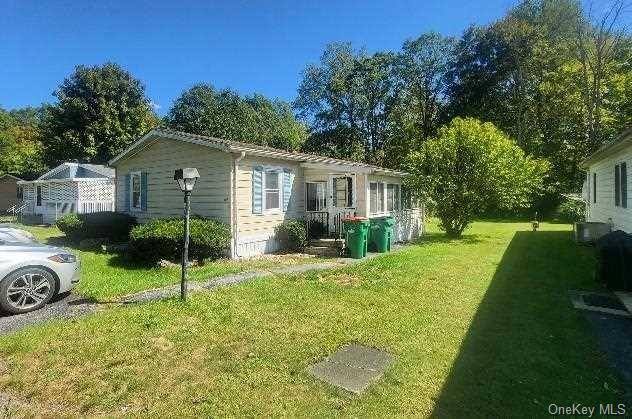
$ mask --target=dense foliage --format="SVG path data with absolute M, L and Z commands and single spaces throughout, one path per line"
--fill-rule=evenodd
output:
M 145 261 L 154 262 L 162 260 L 178 261 L 181 257 L 182 253 L 184 221 L 179 219 L 157 219 L 134 227 L 130 234 L 129 250 L 133 256 Z M 213 220 L 193 217 L 190 221 L 190 233 L 189 258 L 201 261 L 208 259 L 217 259 L 225 256 L 230 248 L 231 235 L 229 226 Z
M 531 204 L 533 209 L 548 212 L 559 202 L 562 193 L 580 190 L 583 177 L 579 162 L 632 123 L 632 38 L 624 30 L 624 2 L 615 0 L 600 14 L 589 15 L 575 0 L 526 0 L 509 10 L 505 16 L 489 25 L 469 27 L 458 40 L 430 32 L 404 42 L 400 51 L 379 51 L 371 55 L 345 42 L 326 46 L 319 63 L 306 66 L 294 105 L 299 115 L 310 122 L 310 137 L 304 149 L 337 157 L 357 159 L 399 169 L 404 161 L 401 157 L 416 151 L 446 123 L 456 116 L 471 117 L 491 122 L 510 136 L 528 154 L 547 159 L 551 164 L 551 174 L 546 180 L 546 193 Z
M 0 108 L 0 174 L 9 173 L 19 177 L 28 179 L 36 177 L 47 169 L 43 159 L 43 150 L 39 128 L 39 124 L 43 113 L 43 109 L 25 108 L 18 110 L 6 111 Z
M 585 220 L 586 210 L 586 204 L 582 200 L 566 198 L 559 204 L 554 213 L 554 220 L 569 223 L 579 222 Z
M 174 103 L 165 121 L 168 126 L 181 131 L 239 141 L 247 142 L 289 150 L 299 149 L 308 135 L 305 126 L 296 120 L 288 104 L 279 100 L 272 101 L 260 95 L 255 95 L 251 97 L 243 97 L 231 90 L 215 90 L 210 84 L 198 84 L 183 93 Z
M 132 228 L 136 223 L 135 218 L 126 214 L 113 212 L 95 212 L 97 213 L 79 214 L 67 214 L 57 219 L 56 224 L 59 229 L 71 240 L 77 242 L 85 239 L 102 238 L 117 242 L 123 242 L 128 240 L 129 234 Z
M 95 163 L 105 163 L 151 128 L 157 124 L 157 119 L 145 95 L 144 86 L 128 72 L 116 64 L 107 63 L 101 66 L 77 66 L 73 74 L 66 78 L 55 92 L 58 102 L 49 108 L 42 126 L 42 134 L 46 151 L 45 156 L 49 165 L 53 166 L 72 159 Z
M 436 137 L 428 140 L 423 144 L 420 151 L 410 154 L 407 168 L 411 175 L 408 186 L 417 191 L 423 191 L 432 211 L 441 221 L 441 226 L 450 236 L 459 236 L 475 217 L 483 214 L 487 211 L 509 210 L 528 206 L 535 195 L 541 192 L 544 177 L 548 169 L 548 162 L 529 157 L 508 137 L 491 123 L 484 123 L 472 118 L 461 119 L 457 117 L 448 125 L 440 129 Z
M 280 241 L 284 248 L 295 251 L 303 249 L 307 244 L 307 230 L 305 222 L 301 220 L 287 220 L 275 227 L 275 232 L 277 237 Z

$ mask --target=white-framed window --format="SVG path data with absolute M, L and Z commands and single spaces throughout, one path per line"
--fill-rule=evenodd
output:
M 326 182 L 306 182 L 306 211 L 322 211 L 326 209 Z
M 18 201 L 22 201 L 24 197 L 24 188 L 21 186 L 17 186 L 17 193 L 16 197 Z
M 281 171 L 277 169 L 266 169 L 264 172 L 264 209 L 267 211 L 281 210 L 280 175 Z
M 372 214 L 380 213 L 384 212 L 384 184 L 380 182 L 370 182 L 369 187 L 369 196 L 370 204 L 369 212 Z
M 400 208 L 400 184 L 387 184 L 387 190 L 386 211 L 398 211 Z
M 142 185 L 141 172 L 131 172 L 130 175 L 130 208 L 133 210 L 140 211 L 142 208 Z
M 333 177 L 333 206 L 337 208 L 353 208 L 353 178 L 349 176 L 344 176 L 342 177 Z

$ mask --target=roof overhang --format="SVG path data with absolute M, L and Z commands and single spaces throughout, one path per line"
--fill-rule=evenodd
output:
M 587 169 L 593 164 L 612 156 L 628 147 L 632 146 L 632 128 L 628 128 L 621 133 L 616 139 L 604 146 L 581 162 L 580 163 L 580 168 Z
M 77 182 L 92 181 L 114 181 L 114 178 L 110 178 L 104 177 L 106 178 L 79 178 L 57 179 L 38 179 L 30 181 L 21 180 L 16 183 L 20 185 L 30 184 L 34 184 L 57 183 Z
M 8 173 L 6 173 L 1 175 L 0 174 L 0 179 L 7 177 L 9 177 L 18 181 L 23 181 L 22 179 Z
M 377 173 L 386 175 L 401 176 L 407 175 L 407 173 L 370 165 L 363 163 L 331 158 L 323 156 L 288 151 L 215 138 L 162 129 L 154 129 L 146 134 L 141 138 L 108 162 L 109 164 L 114 166 L 119 161 L 124 158 L 132 156 L 142 150 L 142 146 L 152 140 L 162 138 L 170 139 L 213 148 L 224 152 L 233 153 L 244 153 L 253 156 L 294 161 L 302 163 L 312 163 L 326 166 L 330 171 L 333 166 L 348 166 L 353 168 L 353 171 L 368 170 L 368 173 Z

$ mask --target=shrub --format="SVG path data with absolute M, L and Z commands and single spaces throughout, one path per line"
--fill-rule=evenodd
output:
M 114 241 L 127 241 L 131 229 L 136 223 L 134 217 L 122 213 L 110 212 L 95 212 L 97 213 L 79 214 L 67 214 L 59 218 L 56 222 L 57 227 L 71 240 L 77 242 L 85 239 L 100 238 L 105 238 Z
M 182 219 L 158 219 L 145 224 L 135 226 L 130 233 L 129 251 L 133 256 L 146 261 L 155 262 L 164 259 L 174 261 L 180 260 L 182 252 L 184 223 Z M 189 258 L 198 260 L 215 259 L 225 256 L 226 251 L 230 249 L 230 243 L 231 235 L 229 227 L 225 224 L 212 220 L 200 218 L 191 218 L 190 225 Z
M 305 223 L 301 220 L 288 220 L 275 227 L 275 233 L 285 248 L 292 250 L 299 250 L 305 247 L 307 243 L 307 231 Z
M 71 213 L 70 214 L 66 214 L 60 217 L 56 221 L 56 225 L 66 236 L 69 239 L 76 242 L 82 240 L 85 233 L 84 230 L 84 224 L 77 214 Z
M 535 159 L 525 154 L 523 150 L 503 132 L 490 123 L 484 123 L 472 118 L 462 118 L 456 117 L 447 125 L 439 129 L 437 136 L 424 142 L 420 150 L 408 156 L 407 168 L 411 175 L 407 180 L 407 186 L 426 201 L 441 221 L 440 227 L 450 236 L 460 236 L 473 219 L 489 211 L 506 211 L 530 207 L 534 198 L 542 192 L 544 178 L 549 170 L 549 164 L 546 160 Z
M 557 221 L 572 223 L 586 220 L 585 219 L 585 203 L 581 201 L 567 198 L 556 208 L 554 215 L 554 219 Z

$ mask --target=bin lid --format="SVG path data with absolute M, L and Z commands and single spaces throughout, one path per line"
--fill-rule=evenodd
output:
M 365 217 L 355 216 L 353 217 L 348 217 L 343 219 L 343 222 L 348 223 L 357 223 L 368 222 L 368 219 Z

